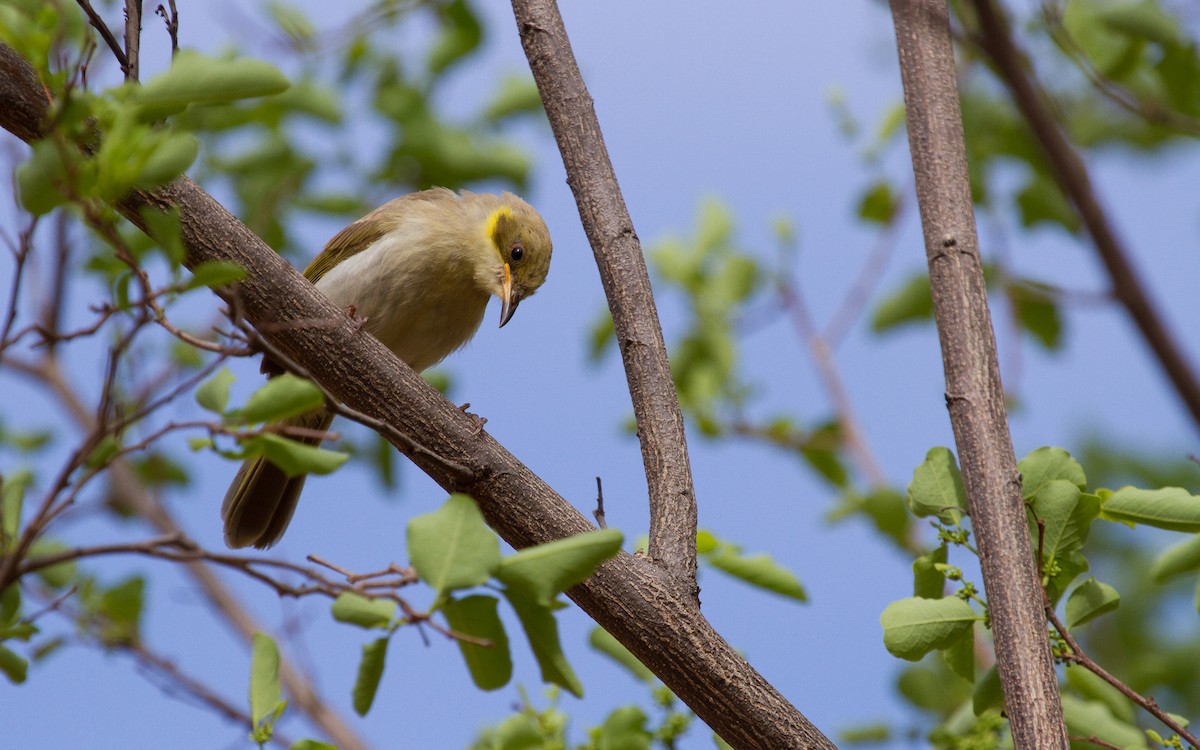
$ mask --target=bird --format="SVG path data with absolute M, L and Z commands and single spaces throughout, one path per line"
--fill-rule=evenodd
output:
M 335 235 L 304 271 L 304 276 L 337 305 L 363 320 L 364 329 L 385 344 L 397 357 L 419 373 L 468 343 L 480 326 L 490 297 L 500 299 L 500 328 L 509 322 L 521 301 L 534 293 L 547 278 L 553 246 L 546 223 L 535 209 L 513 193 L 491 194 L 435 188 L 397 197 L 360 218 Z M 262 456 L 248 459 L 236 473 L 222 504 L 225 544 L 231 548 L 269 548 L 281 539 L 294 513 L 306 476 L 290 477 Z M 328 429 L 334 415 L 323 408 L 289 419 L 286 424 L 320 433 Z M 278 375 L 279 367 L 264 359 L 263 371 Z M 295 438 L 309 444 L 320 444 L 320 436 Z M 279 431 L 279 424 L 264 429 Z

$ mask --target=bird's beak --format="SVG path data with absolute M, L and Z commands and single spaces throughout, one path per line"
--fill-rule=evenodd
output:
M 517 308 L 520 300 L 514 295 L 512 285 L 512 278 L 510 266 L 506 263 L 504 266 L 504 275 L 502 283 L 502 291 L 501 296 L 502 306 L 500 316 L 500 322 L 499 326 L 502 327 L 511 319 Z

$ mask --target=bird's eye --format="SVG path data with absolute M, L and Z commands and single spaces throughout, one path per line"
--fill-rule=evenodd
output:
M 514 263 L 520 261 L 524 255 L 524 249 L 522 245 L 517 243 L 512 246 L 510 253 L 511 259 Z

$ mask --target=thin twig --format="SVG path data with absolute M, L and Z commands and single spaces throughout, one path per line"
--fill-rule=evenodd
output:
M 597 497 L 596 506 L 593 515 L 600 529 L 607 529 L 602 484 L 601 477 L 596 476 L 597 492 Z

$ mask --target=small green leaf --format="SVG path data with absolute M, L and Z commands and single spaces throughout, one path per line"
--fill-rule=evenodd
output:
M 1085 473 L 1081 465 L 1071 457 L 1067 451 L 1061 448 L 1047 446 L 1036 449 L 1023 458 L 1017 465 L 1022 477 L 1023 496 L 1027 499 L 1032 498 L 1043 485 L 1052 480 L 1066 480 L 1076 485 L 1081 491 L 1086 490 L 1087 482 Z
M 1030 228 L 1043 224 L 1058 225 L 1072 233 L 1077 232 L 1081 223 L 1078 215 L 1055 181 L 1040 173 L 1035 173 L 1027 184 L 1017 193 L 1016 200 L 1023 227 Z
M 651 683 L 655 678 L 652 672 L 625 647 L 603 628 L 596 625 L 589 633 L 588 641 L 592 648 L 608 657 L 631 673 L 637 679 L 646 683 Z
M 973 684 L 975 680 L 975 643 L 973 637 L 963 637 L 953 641 L 950 646 L 942 650 L 941 654 L 945 662 L 952 672 L 967 681 Z
M 914 596 L 919 598 L 940 599 L 946 596 L 945 585 L 946 578 L 942 568 L 937 566 L 946 564 L 948 557 L 947 545 L 943 542 L 939 547 L 915 559 L 912 565 L 914 576 Z
M 25 682 L 27 677 L 28 661 L 23 657 L 4 646 L 0 644 L 0 670 L 12 684 L 21 684 Z
M 512 588 L 521 590 L 543 606 L 549 606 L 560 592 L 588 578 L 599 564 L 615 555 L 620 549 L 623 539 L 621 532 L 611 529 L 592 531 L 524 549 L 504 558 L 494 573 L 497 579 Z
M 288 373 L 284 373 L 271 379 L 249 397 L 245 406 L 237 412 L 237 416 L 246 423 L 273 422 L 308 413 L 322 407 L 325 401 L 324 393 L 311 381 Z
M 248 456 L 264 456 L 288 476 L 295 477 L 307 474 L 325 475 L 333 472 L 349 458 L 348 454 L 316 447 L 272 433 L 262 433 L 241 441 Z
M 1057 350 L 1061 344 L 1063 324 L 1058 306 L 1053 296 L 1033 282 L 1013 283 L 1005 287 L 1021 326 L 1042 346 L 1049 350 Z
M 206 56 L 192 50 L 181 50 L 174 58 L 169 69 L 148 81 L 133 94 L 134 100 L 146 108 L 145 118 L 153 119 L 180 111 L 192 104 L 223 104 L 241 99 L 265 96 L 282 92 L 288 88 L 288 80 L 274 66 L 262 61 L 250 59 L 225 59 Z
M 918 517 L 936 516 L 946 523 L 955 523 L 968 506 L 962 478 L 953 454 L 948 448 L 936 447 L 929 450 L 924 461 L 914 472 L 913 478 L 908 487 L 906 500 L 911 511 Z
M 883 333 L 903 325 L 927 321 L 933 319 L 933 304 L 929 278 L 925 272 L 913 275 L 899 288 L 889 294 L 876 306 L 872 319 L 872 330 L 876 333 Z
M 1136 725 L 1122 721 L 1113 715 L 1105 704 L 1095 701 L 1085 701 L 1069 694 L 1063 694 L 1061 698 L 1064 718 L 1069 731 L 1073 734 L 1097 738 L 1112 745 L 1130 750 L 1146 750 L 1145 736 Z
M 1168 548 L 1156 558 L 1151 570 L 1151 575 L 1156 583 L 1164 583 L 1176 576 L 1200 569 L 1200 536 L 1196 536 L 1186 541 Z
M 1193 533 L 1200 532 L 1200 496 L 1192 495 L 1182 488 L 1174 487 L 1147 490 L 1130 487 L 1125 487 L 1106 497 L 1102 505 L 1101 516 L 1107 520 L 1133 524 L 1141 524 L 1169 530 Z
M 500 564 L 499 542 L 496 536 L 487 526 L 473 499 L 466 495 L 456 493 L 450 496 L 444 505 L 437 511 L 411 518 L 407 531 L 407 544 L 411 562 L 420 578 L 440 593 L 476 586 L 487 581 Z
M 230 386 L 236 378 L 227 367 L 223 367 L 198 387 L 195 394 L 195 398 L 198 404 L 205 409 L 220 414 L 224 412 L 228 403 Z
M 869 189 L 860 198 L 858 210 L 858 216 L 865 221 L 880 224 L 886 224 L 893 219 L 899 207 L 899 199 L 891 184 L 885 180 L 879 180 L 871 185 Z
M 85 460 L 85 464 L 88 468 L 97 469 L 106 466 L 121 449 L 122 445 L 118 437 L 113 435 L 105 435 L 93 449 Z
M 305 739 L 295 742 L 290 746 L 289 750 L 339 750 L 337 746 L 311 739 Z
M 807 602 L 807 592 L 794 574 L 777 563 L 767 554 L 744 556 L 737 548 L 730 545 L 724 545 L 705 556 L 705 560 L 716 569 L 759 588 L 802 602 Z
M 147 154 L 138 171 L 134 185 L 144 189 L 151 189 L 168 183 L 182 175 L 195 160 L 199 151 L 199 141 L 194 134 L 184 132 L 174 132 L 164 134 L 161 141 L 157 143 L 151 152 Z
M 332 606 L 332 615 L 336 621 L 355 625 L 364 628 L 387 628 L 395 617 L 398 604 L 393 601 L 381 599 L 371 599 L 352 592 L 343 592 L 337 597 Z
M 16 187 L 23 207 L 33 215 L 44 215 L 67 201 L 71 191 L 71 178 L 72 170 L 68 168 L 66 154 L 71 153 L 73 148 L 50 138 L 32 143 L 32 156 L 16 169 Z M 81 156 L 75 155 L 70 158 L 72 168 L 76 166 Z
M 247 271 L 235 262 L 220 260 L 213 260 L 199 264 L 192 271 L 192 277 L 187 286 L 189 289 L 202 287 L 215 288 L 224 287 L 247 278 Z
M 1003 710 L 1005 704 L 1003 691 L 996 666 L 992 666 L 975 685 L 972 697 L 972 706 L 974 714 L 978 716 L 991 709 Z
M 1075 588 L 1068 599 L 1066 607 L 1067 624 L 1070 629 L 1085 623 L 1099 616 L 1115 610 L 1120 605 L 1120 596 L 1116 589 L 1110 585 L 1098 581 L 1092 576 Z
M 0 592 L 0 630 L 9 627 L 15 623 L 20 613 L 21 598 L 20 587 L 15 584 L 11 584 Z
M 280 660 L 278 649 L 273 639 L 262 633 L 254 633 L 253 638 L 249 695 L 252 724 L 257 728 L 263 720 L 276 715 L 282 700 L 282 694 L 278 676 Z
M 380 638 L 363 646 L 363 652 L 352 693 L 352 701 L 354 710 L 361 716 L 365 716 L 370 709 L 377 692 L 385 665 L 387 647 L 389 642 L 388 638 Z
M 914 597 L 891 602 L 879 618 L 884 629 L 884 643 L 887 650 L 895 656 L 911 661 L 917 661 L 930 651 L 950 647 L 960 638 L 969 637 L 974 622 L 981 619 L 965 601 L 956 597 L 947 597 L 940 599 L 926 599 Z
M 642 709 L 636 706 L 626 706 L 613 710 L 600 727 L 595 746 L 597 750 L 650 750 L 654 736 L 646 727 L 648 718 Z
M 1043 566 L 1043 580 L 1052 603 L 1056 603 L 1072 580 L 1088 568 L 1088 563 L 1080 552 L 1089 535 L 1091 524 L 1099 512 L 1099 499 L 1094 495 L 1080 492 L 1079 487 L 1070 480 L 1052 479 L 1041 485 L 1029 503 L 1029 524 L 1034 553 L 1038 551 L 1040 537 Z M 1040 518 L 1044 529 L 1039 530 L 1037 523 Z
M 4 548 L 18 537 L 22 512 L 24 495 L 27 488 L 33 481 L 33 474 L 27 470 L 20 470 L 7 475 L 0 475 L 0 549 Z
M 556 621 L 550 608 L 541 605 L 521 593 L 505 588 L 503 593 L 516 612 L 531 648 L 539 665 L 543 681 L 561 687 L 579 698 L 583 697 L 583 686 L 568 663 L 562 650 Z
M 77 565 L 72 559 L 64 562 L 38 569 L 37 574 L 46 585 L 54 589 L 63 589 L 76 582 L 78 575 Z M 67 545 L 58 540 L 41 538 L 34 542 L 29 551 L 30 562 L 34 562 L 39 558 L 63 553 L 69 549 Z
M 494 596 L 476 595 L 460 599 L 451 599 L 444 604 L 442 609 L 450 627 L 454 632 L 491 642 L 491 647 L 459 639 L 457 643 L 476 687 L 486 691 L 495 690 L 508 684 L 512 675 L 512 664 L 508 638 L 497 611 L 498 601 Z

